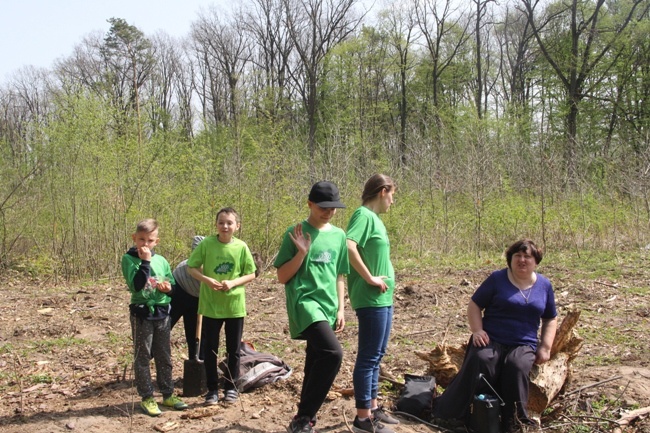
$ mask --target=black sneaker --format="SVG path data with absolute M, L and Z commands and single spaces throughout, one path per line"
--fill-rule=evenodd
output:
M 212 391 L 208 391 L 205 398 L 205 405 L 214 405 L 218 404 L 219 399 L 218 398 L 218 392 L 219 391 L 216 390 Z
M 362 421 L 357 416 L 354 420 L 352 427 L 353 432 L 358 433 L 395 433 L 394 431 L 387 427 L 378 420 L 370 418 Z
M 371 411 L 371 415 L 373 418 L 386 424 L 399 424 L 399 420 L 391 416 L 387 413 L 384 411 L 383 406 L 379 406 L 379 407 Z
M 287 433 L 317 433 L 313 428 L 313 423 L 311 419 L 307 416 L 302 416 L 298 417 L 297 414 L 292 420 L 287 429 Z

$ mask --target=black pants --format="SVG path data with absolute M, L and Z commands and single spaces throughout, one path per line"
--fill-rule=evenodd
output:
M 529 374 L 535 359 L 535 353 L 530 346 L 505 346 L 492 341 L 487 347 L 475 347 L 470 339 L 464 361 L 459 372 L 442 394 L 434 401 L 433 416 L 437 418 L 467 420 L 470 406 L 476 393 L 495 394 L 478 374 L 482 374 L 504 401 L 505 405 L 502 409 L 502 424 L 505 428 L 517 419 L 527 421 L 527 407 L 529 387 Z
M 184 331 L 188 349 L 188 359 L 194 359 L 196 352 L 196 339 L 197 319 L 198 303 L 199 299 L 187 293 L 178 283 L 174 288 L 174 295 L 171 301 L 171 325 L 172 329 L 181 317 L 183 318 Z M 199 358 L 203 360 L 203 351 L 199 348 Z
M 314 323 L 302 332 L 302 337 L 307 341 L 303 383 L 298 408 L 298 416 L 307 416 L 313 419 L 324 402 L 340 368 L 343 356 L 343 350 L 334 332 L 328 322 L 321 321 Z
M 240 347 L 244 323 L 244 318 L 215 319 L 203 317 L 202 340 L 204 341 L 206 378 L 207 387 L 209 391 L 216 391 L 218 388 L 218 353 L 221 328 L 225 326 L 225 334 L 227 357 L 227 371 L 224 372 L 224 390 L 236 389 L 236 382 L 239 377 L 240 365 Z

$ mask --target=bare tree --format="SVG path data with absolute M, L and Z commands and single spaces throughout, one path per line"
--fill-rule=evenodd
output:
M 334 46 L 348 37 L 358 26 L 362 18 L 352 10 L 358 0 L 283 0 L 285 4 L 286 25 L 300 60 L 300 66 L 290 71 L 293 80 L 300 92 L 307 115 L 309 131 L 308 140 L 308 147 L 311 164 L 311 173 L 314 177 L 313 164 L 316 146 L 317 120 L 317 113 L 319 101 L 318 93 L 324 59 Z
M 434 115 L 438 126 L 440 121 L 438 113 L 440 106 L 439 94 L 441 86 L 440 79 L 445 70 L 452 64 L 460 50 L 470 37 L 469 25 L 470 21 L 464 15 L 459 7 L 451 7 L 455 3 L 451 0 L 420 0 L 416 5 L 416 14 L 420 30 L 424 36 L 432 63 L 432 78 L 433 105 L 436 111 Z M 455 41 L 451 38 L 456 34 Z
M 243 14 L 242 25 L 251 36 L 253 53 L 251 59 L 256 68 L 261 72 L 260 83 L 256 89 L 261 98 L 257 104 L 264 116 L 268 116 L 271 120 L 275 119 L 278 112 L 283 111 L 288 102 L 290 96 L 287 85 L 288 73 L 290 65 L 290 57 L 294 46 L 288 29 L 284 24 L 284 18 L 286 14 L 284 10 L 285 4 L 284 0 L 252 0 L 253 7 L 246 10 Z
M 611 12 L 604 0 L 587 1 L 583 0 L 569 0 L 565 2 L 551 4 L 540 17 L 535 14 L 541 0 L 521 0 L 534 36 L 544 57 L 562 84 L 566 93 L 567 113 L 565 119 L 565 158 L 567 177 L 570 183 L 574 183 L 578 176 L 577 168 L 578 144 L 577 140 L 579 107 L 582 100 L 590 95 L 595 88 L 607 77 L 623 50 L 616 47 L 615 43 L 623 33 L 630 22 L 646 14 L 650 5 L 646 0 L 631 0 L 627 11 L 622 12 L 618 19 L 607 20 Z M 566 34 L 566 40 L 555 37 L 559 34 Z M 637 14 L 637 8 L 643 9 Z
M 526 109 L 530 96 L 530 75 L 535 59 L 535 54 L 531 49 L 530 44 L 533 37 L 526 15 L 517 9 L 513 10 L 506 8 L 504 12 L 503 21 L 496 28 L 496 35 L 500 52 L 500 76 L 505 99 L 508 104 L 508 109 L 517 116 L 522 116 L 522 111 Z
M 176 79 L 174 85 L 178 100 L 179 112 L 179 124 L 183 134 L 188 140 L 192 141 L 194 130 L 194 117 L 193 100 L 195 77 L 195 67 L 191 53 L 190 44 L 187 39 L 183 39 L 182 44 Z
M 81 90 L 88 90 L 100 98 L 105 99 L 109 97 L 109 93 L 104 81 L 106 74 L 106 65 L 102 58 L 100 51 L 103 44 L 103 39 L 104 35 L 98 31 L 89 34 L 83 37 L 82 41 L 73 48 L 72 54 L 68 57 L 56 61 L 54 65 L 54 75 L 58 82 L 58 90 L 69 94 L 73 94 Z
M 474 30 L 475 42 L 475 56 L 476 78 L 475 101 L 477 116 L 480 120 L 483 116 L 483 103 L 484 83 L 483 68 L 484 64 L 483 51 L 483 43 L 482 38 L 484 31 L 485 24 L 484 19 L 488 11 L 488 4 L 496 0 L 472 0 L 475 6 L 475 26 Z
M 160 128 L 166 132 L 171 129 L 177 98 L 175 94 L 175 88 L 174 84 L 177 79 L 181 65 L 181 54 L 178 46 L 178 42 L 166 33 L 160 32 L 152 37 L 152 45 L 154 54 L 155 64 L 149 77 L 149 85 L 147 90 L 151 93 L 147 105 L 149 112 L 149 118 L 153 134 Z
M 400 161 L 402 165 L 406 165 L 408 161 L 407 152 L 407 129 L 409 108 L 408 105 L 407 88 L 409 79 L 409 72 L 414 66 L 411 54 L 413 46 L 417 39 L 417 35 L 415 31 L 417 26 L 414 3 L 409 1 L 406 5 L 400 2 L 396 2 L 391 4 L 384 14 L 385 19 L 390 42 L 393 47 L 396 51 L 398 58 L 399 80 L 399 117 L 400 121 L 399 138 L 399 145 Z
M 212 7 L 207 14 L 202 14 L 192 27 L 192 36 L 200 48 L 205 57 L 208 68 L 216 68 L 223 78 L 227 86 L 228 93 L 227 98 L 228 102 L 227 109 L 232 124 L 236 127 L 238 114 L 237 101 L 238 83 L 244 72 L 247 63 L 250 59 L 250 43 L 242 27 L 242 22 L 236 19 L 229 22 L 224 22 L 219 18 L 223 13 Z

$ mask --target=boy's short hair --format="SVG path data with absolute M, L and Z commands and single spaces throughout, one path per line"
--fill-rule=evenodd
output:
M 141 221 L 137 224 L 136 229 L 136 233 L 144 232 L 145 233 L 149 233 L 153 232 L 159 228 L 159 224 L 158 224 L 157 220 L 156 220 L 152 218 L 148 218 Z
M 235 217 L 236 222 L 240 223 L 241 222 L 241 218 L 239 214 L 234 208 L 230 207 L 224 207 L 219 210 L 216 215 L 215 220 L 216 222 L 218 219 L 220 214 L 224 213 L 227 214 L 234 215 Z

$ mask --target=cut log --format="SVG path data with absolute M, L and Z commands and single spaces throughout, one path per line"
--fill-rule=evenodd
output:
M 551 358 L 546 363 L 539 365 L 534 365 L 530 374 L 530 382 L 528 410 L 539 416 L 565 385 L 569 377 L 571 361 L 577 356 L 583 344 L 583 339 L 579 336 L 574 328 L 580 315 L 580 311 L 570 311 L 562 321 L 556 332 L 556 336 L 551 351 Z
M 569 374 L 569 355 L 565 353 L 559 353 L 542 365 L 534 365 L 530 375 L 530 384 L 529 393 L 528 410 L 536 415 L 540 415 L 565 384 Z
M 583 341 L 574 329 L 580 316 L 580 311 L 576 310 L 569 312 L 558 327 L 552 348 L 550 360 L 541 365 L 534 365 L 530 373 L 529 410 L 536 415 L 541 414 L 548 405 L 557 395 L 564 386 L 569 378 L 571 361 L 576 357 L 582 347 Z M 444 342 L 428 352 L 415 352 L 418 357 L 430 363 L 427 374 L 433 375 L 436 379 L 436 383 L 445 388 L 449 385 L 460 369 L 465 355 L 466 345 L 456 346 L 448 346 Z
M 556 333 L 551 350 L 551 359 L 556 353 L 563 352 L 568 352 L 565 349 L 568 344 L 578 336 L 573 332 L 574 328 L 578 321 L 580 314 L 580 310 L 574 310 L 567 313 L 566 317 L 562 321 L 556 332 Z M 574 357 L 580 349 L 581 345 L 577 348 L 573 347 L 570 350 Z M 580 343 L 583 341 L 580 338 Z

